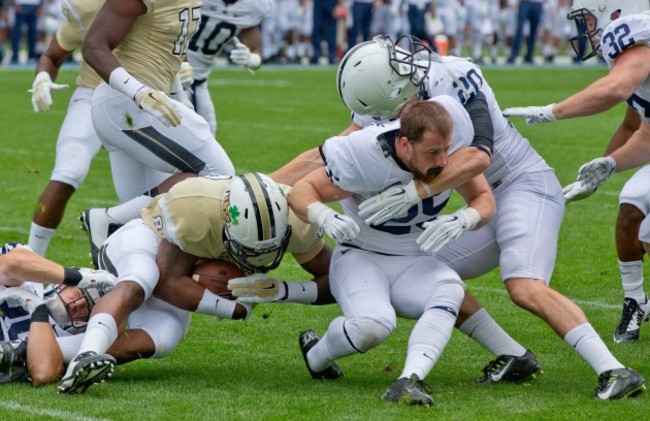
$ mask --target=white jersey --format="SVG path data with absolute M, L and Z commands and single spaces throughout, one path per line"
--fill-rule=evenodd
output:
M 433 97 L 439 95 L 450 95 L 464 104 L 472 97 L 480 92 L 485 96 L 489 109 L 494 130 L 494 140 L 493 155 L 490 166 L 484 172 L 486 179 L 493 188 L 499 185 L 504 184 L 522 174 L 551 169 L 530 144 L 502 114 L 493 92 L 482 74 L 480 68 L 470 61 L 452 56 L 444 56 L 441 63 L 432 62 L 427 79 L 426 96 Z M 371 117 L 354 115 L 354 122 L 362 127 L 373 122 Z
M 604 58 L 611 70 L 615 65 L 615 59 L 627 48 L 636 45 L 643 45 L 650 48 L 650 11 L 642 13 L 626 16 L 613 21 L 604 29 L 601 39 L 601 48 Z M 627 100 L 627 105 L 636 110 L 644 121 L 650 124 L 650 75 L 646 79 Z
M 335 136 L 325 142 L 322 151 L 326 164 L 326 169 L 333 183 L 344 190 L 355 193 L 352 197 L 341 201 L 345 214 L 354 219 L 360 227 L 360 233 L 349 245 L 373 252 L 395 255 L 419 255 L 423 253 L 415 241 L 422 232 L 422 223 L 433 219 L 445 207 L 452 190 L 448 190 L 427 199 L 410 209 L 407 216 L 393 219 L 383 224 L 368 226 L 358 216 L 358 204 L 391 186 L 410 182 L 413 178 L 413 174 L 399 165 L 391 155 L 395 140 L 400 128 L 400 121 L 395 121 L 386 124 L 372 125 L 344 136 Z M 452 143 L 449 154 L 470 144 L 475 134 L 468 114 L 460 103 L 451 97 L 443 95 L 431 99 L 444 106 L 451 116 L 453 124 Z

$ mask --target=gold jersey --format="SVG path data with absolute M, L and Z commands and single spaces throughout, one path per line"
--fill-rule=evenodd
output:
M 230 183 L 230 178 L 206 178 L 198 177 L 185 180 L 175 185 L 167 192 L 155 197 L 149 205 L 142 210 L 141 217 L 154 231 L 159 238 L 167 240 L 189 254 L 204 258 L 227 260 L 236 263 L 230 256 L 225 247 L 223 237 L 225 214 L 223 198 Z M 324 248 L 324 241 L 318 234 L 318 228 L 301 220 L 290 210 L 289 223 L 293 229 L 287 251 L 292 254 L 298 263 L 304 263 L 314 258 Z M 291 188 L 283 186 L 286 191 Z
M 185 55 L 187 45 L 189 40 L 196 30 L 200 19 L 200 12 L 201 0 L 142 0 L 147 8 L 146 14 L 139 17 L 128 35 L 114 52 L 122 67 L 141 82 L 155 89 L 169 94 L 171 90 L 173 79 L 179 69 Z
M 106 0 L 63 0 L 62 5 L 62 10 L 65 18 L 56 34 L 57 41 L 62 48 L 67 51 L 72 51 L 81 46 L 86 34 L 92 23 L 97 13 Z M 77 86 L 87 88 L 93 89 L 101 83 L 102 79 L 86 61 L 82 60 L 76 82 Z

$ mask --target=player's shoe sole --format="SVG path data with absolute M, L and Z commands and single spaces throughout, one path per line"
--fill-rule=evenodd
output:
M 112 376 L 117 361 L 112 356 L 105 354 L 97 354 L 93 353 L 88 355 L 80 355 L 72 372 L 68 377 L 64 377 L 60 382 L 57 391 L 61 394 L 79 394 L 83 393 L 91 386 L 98 383 L 102 383 Z

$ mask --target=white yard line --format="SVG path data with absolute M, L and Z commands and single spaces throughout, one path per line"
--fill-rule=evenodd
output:
M 110 419 L 89 417 L 72 412 L 59 410 L 47 409 L 43 409 L 32 406 L 25 405 L 15 402 L 6 402 L 0 401 L 0 408 L 19 411 L 30 415 L 54 417 L 72 421 L 110 421 Z

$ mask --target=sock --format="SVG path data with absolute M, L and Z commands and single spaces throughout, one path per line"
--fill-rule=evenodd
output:
M 211 315 L 224 319 L 232 319 L 236 304 L 237 302 L 223 298 L 213 293 L 206 289 L 200 302 L 196 310 L 196 313 Z
M 307 354 L 309 365 L 314 371 L 319 372 L 330 366 L 332 362 L 337 358 L 359 353 L 352 345 L 348 339 L 344 326 L 346 319 L 345 317 L 336 317 L 330 324 L 326 333 L 321 339 Z M 348 332 L 351 334 L 354 336 L 354 332 Z
M 306 304 L 312 304 L 318 299 L 318 290 L 316 282 L 312 281 L 308 281 L 306 282 L 282 282 L 280 286 L 280 297 L 287 295 L 287 299 L 282 302 L 288 302 Z M 286 289 L 283 292 L 282 289 Z
M 117 326 L 115 320 L 110 314 L 104 313 L 100 313 L 91 317 L 88 323 L 84 337 L 79 349 L 79 353 L 90 351 L 93 351 L 99 354 L 105 353 L 108 348 L 114 343 L 118 336 Z
M 578 353 L 599 375 L 605 371 L 624 367 L 611 353 L 593 328 L 589 323 L 585 323 L 572 329 L 564 336 L 564 340 L 578 352 Z
M 621 274 L 622 286 L 626 297 L 633 298 L 639 303 L 645 302 L 646 295 L 643 289 L 643 261 L 623 262 L 619 260 L 619 269 Z
M 149 196 L 141 195 L 133 198 L 125 202 L 107 209 L 106 211 L 108 216 L 116 222 L 121 224 L 125 224 L 132 220 L 140 217 L 141 210 L 149 204 L 152 198 Z
M 416 374 L 421 381 L 427 376 L 437 361 L 448 342 L 451 336 L 456 317 L 447 311 L 442 310 L 435 308 L 430 308 L 425 311 L 416 324 L 410 336 L 407 352 L 407 356 L 402 373 L 399 378 L 410 378 L 412 374 Z
M 81 333 L 76 335 L 64 336 L 55 338 L 61 350 L 63 357 L 64 363 L 69 363 L 77 354 L 84 337 Z
M 28 246 L 36 253 L 42 256 L 44 256 L 51 241 L 56 232 L 56 229 L 43 227 L 33 222 L 32 221 L 31 225 L 28 243 Z
M 526 349 L 507 334 L 495 321 L 484 308 L 481 308 L 462 323 L 459 330 L 483 346 L 489 351 L 496 356 L 503 355 L 510 355 L 520 357 L 525 354 Z

